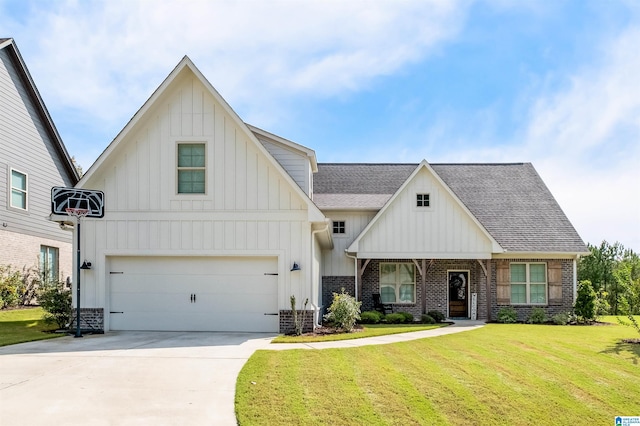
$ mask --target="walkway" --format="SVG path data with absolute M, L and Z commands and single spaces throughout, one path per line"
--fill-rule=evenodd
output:
M 273 350 L 310 349 L 345 348 L 395 343 L 413 340 L 440 336 L 478 329 L 485 325 L 484 321 L 461 320 L 456 322 L 452 325 L 435 329 L 381 336 L 347 340 L 323 342 L 305 343 L 283 343 L 271 344 L 262 349 Z

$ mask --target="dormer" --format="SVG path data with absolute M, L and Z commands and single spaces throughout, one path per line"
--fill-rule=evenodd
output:
M 307 195 L 311 198 L 313 193 L 313 173 L 317 173 L 317 161 L 315 151 L 311 149 L 263 130 L 248 124 L 249 128 L 268 151 L 289 174 Z

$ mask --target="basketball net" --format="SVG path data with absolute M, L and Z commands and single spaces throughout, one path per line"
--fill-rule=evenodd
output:
M 65 208 L 66 213 L 71 216 L 74 216 L 78 218 L 86 217 L 89 213 L 89 209 L 77 208 Z

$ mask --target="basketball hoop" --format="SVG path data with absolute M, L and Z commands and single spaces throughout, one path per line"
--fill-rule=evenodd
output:
M 78 218 L 86 217 L 89 213 L 90 209 L 78 208 L 65 208 L 66 213 L 71 216 L 74 216 Z

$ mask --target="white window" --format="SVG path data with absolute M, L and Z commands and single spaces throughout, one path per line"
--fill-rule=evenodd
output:
M 416 194 L 416 206 L 419 207 L 430 207 L 430 194 L 426 193 L 421 193 L 423 194 Z
M 10 206 L 18 209 L 27 210 L 27 175 L 11 168 L 10 185 Z
M 545 263 L 510 263 L 511 294 L 511 303 L 516 304 L 547 304 L 547 275 Z
M 40 271 L 43 281 L 46 283 L 56 282 L 58 278 L 59 256 L 59 252 L 58 248 L 46 246 L 42 245 L 40 251 Z
M 205 143 L 180 143 L 178 146 L 178 157 L 177 161 L 178 179 L 178 194 L 205 194 L 206 168 Z
M 345 221 L 333 221 L 333 233 L 336 234 L 345 234 L 346 232 Z
M 380 263 L 380 291 L 382 303 L 415 303 L 415 266 L 411 263 Z

